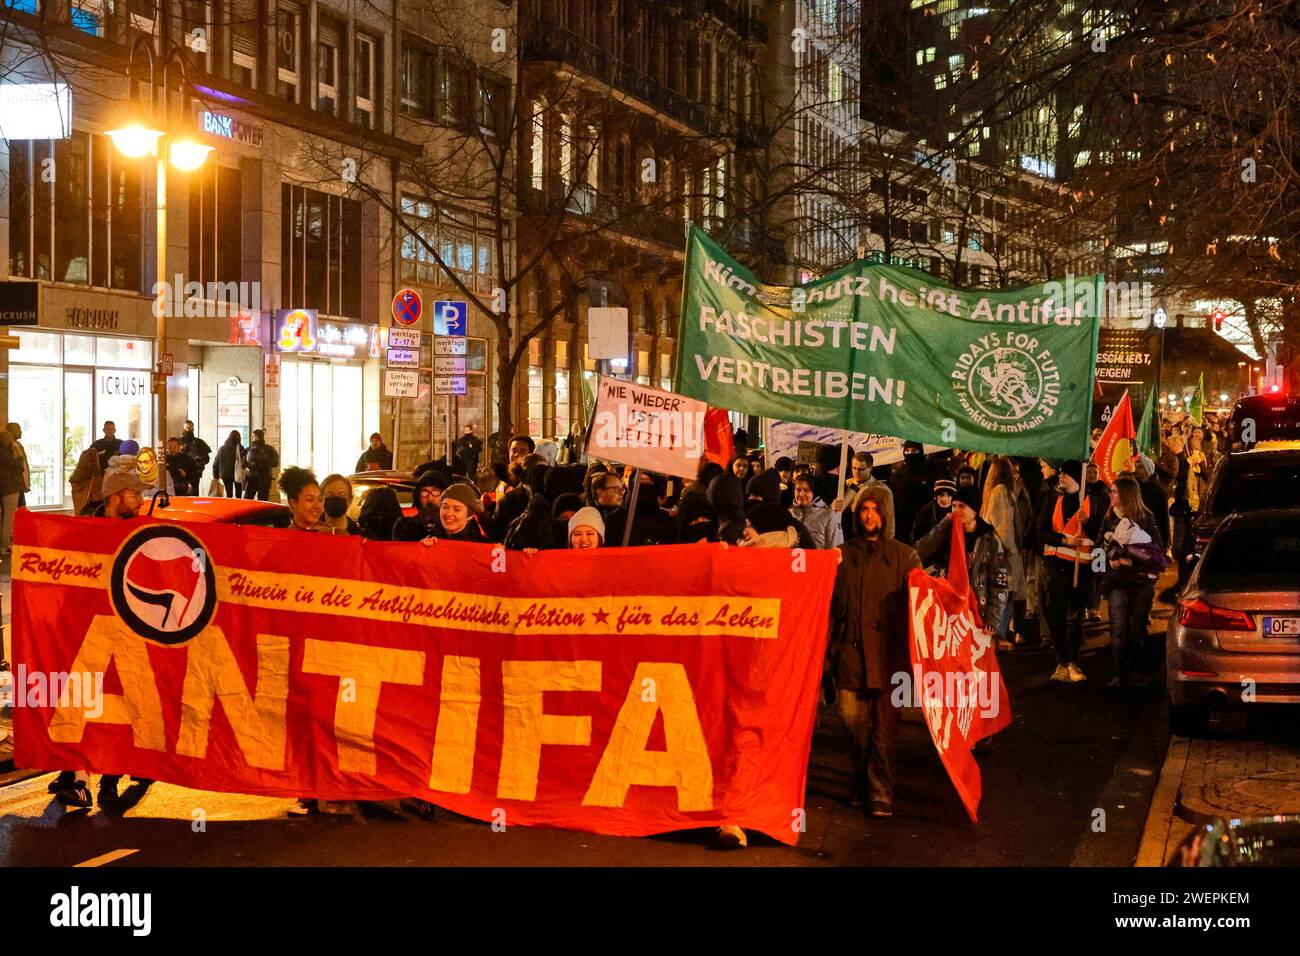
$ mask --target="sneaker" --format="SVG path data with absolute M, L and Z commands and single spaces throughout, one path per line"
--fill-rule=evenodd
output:
M 1056 681 L 1068 682 L 1070 679 L 1070 674 L 1068 668 L 1064 665 L 1059 665 L 1059 663 L 1050 679 Z
M 876 801 L 872 803 L 869 815 L 874 818 L 888 818 L 892 817 L 892 804 Z
M 291 816 L 305 816 L 317 812 L 317 801 L 306 799 L 298 799 L 295 803 L 288 808 L 287 813 Z
M 70 785 L 60 787 L 54 794 L 56 800 L 66 806 L 80 808 L 91 808 L 93 804 L 90 790 L 86 783 L 77 781 Z
M 47 786 L 47 793 L 54 794 L 66 787 L 72 787 L 75 783 L 75 773 L 71 771 L 61 771 Z
M 119 802 L 118 779 L 111 780 L 106 777 L 100 783 L 97 796 L 97 803 L 101 809 L 110 810 L 115 809 Z
M 1068 680 L 1071 682 L 1082 682 L 1087 680 L 1086 676 L 1077 665 L 1072 663 L 1068 667 Z
M 747 847 L 747 836 L 741 827 L 733 824 L 720 826 L 717 830 L 716 835 L 719 845 L 725 848 L 734 849 Z

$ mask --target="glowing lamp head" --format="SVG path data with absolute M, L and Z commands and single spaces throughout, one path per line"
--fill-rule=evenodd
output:
M 180 170 L 188 172 L 196 170 L 204 164 L 213 147 L 198 143 L 192 140 L 179 140 L 170 144 L 168 152 L 171 165 Z
M 107 134 L 119 152 L 130 158 L 140 158 L 153 152 L 163 132 L 137 123 L 133 123 L 107 132 Z
M 1279 384 L 1272 384 L 1269 389 L 1270 393 L 1277 393 L 1281 391 Z

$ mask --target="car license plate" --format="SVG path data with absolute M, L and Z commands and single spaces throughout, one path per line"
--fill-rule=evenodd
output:
M 1268 637 L 1291 637 L 1300 636 L 1300 617 L 1292 616 L 1285 617 L 1271 616 L 1264 616 L 1263 621 L 1263 636 Z

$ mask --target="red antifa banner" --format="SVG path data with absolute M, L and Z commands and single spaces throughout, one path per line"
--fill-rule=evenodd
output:
M 953 520 L 947 579 L 935 578 L 916 568 L 909 574 L 910 645 L 914 701 L 921 706 L 929 730 L 944 765 L 972 822 L 976 822 L 981 793 L 981 775 L 970 748 L 979 740 L 1007 727 L 1012 719 L 1009 698 L 995 654 L 992 638 L 984 632 L 975 596 L 970 588 L 962 524 Z
M 22 512 L 17 517 L 13 562 L 16 763 L 22 767 L 128 773 L 204 790 L 336 800 L 414 796 L 479 820 L 636 836 L 733 822 L 793 845 L 802 829 L 805 778 L 820 681 L 835 558 L 830 552 L 720 548 L 708 545 L 524 554 L 481 545 L 440 541 L 434 548 L 270 529 L 63 517 Z

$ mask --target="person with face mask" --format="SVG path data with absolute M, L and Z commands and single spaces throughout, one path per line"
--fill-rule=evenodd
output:
M 898 534 L 904 536 L 910 535 L 918 512 L 930 501 L 933 482 L 935 478 L 927 464 L 923 444 L 908 441 L 903 443 L 903 462 L 895 469 L 890 482 L 893 499 L 894 526 Z M 854 515 L 854 528 L 860 527 Z
M 353 498 L 353 489 L 350 481 L 342 475 L 334 474 L 327 477 L 321 486 L 324 516 L 320 522 L 322 530 L 335 534 L 362 535 L 361 527 L 347 514 Z
M 829 672 L 836 691 L 836 706 L 851 738 L 854 773 L 850 803 L 868 807 L 871 817 L 892 817 L 894 788 L 893 744 L 900 712 L 890 701 L 891 680 L 896 673 L 911 673 L 908 643 L 908 575 L 912 569 L 922 567 L 916 551 L 885 533 L 884 498 L 877 487 L 868 485 L 856 495 L 852 508 L 859 524 L 859 535 L 839 546 L 841 557 L 831 603 L 831 635 L 827 648 Z
M 917 513 L 913 524 L 911 540 L 918 542 L 950 513 L 957 488 L 955 482 L 948 478 L 939 478 L 933 484 L 933 499 Z

